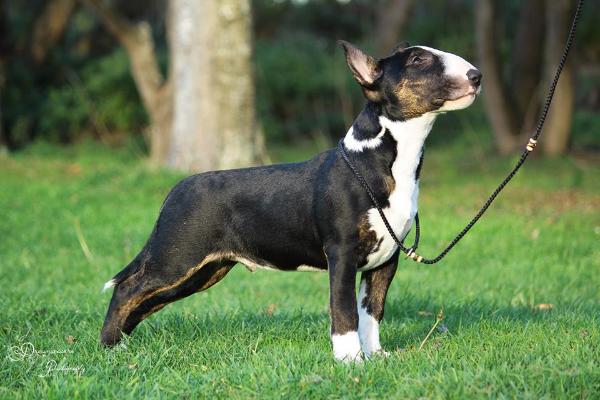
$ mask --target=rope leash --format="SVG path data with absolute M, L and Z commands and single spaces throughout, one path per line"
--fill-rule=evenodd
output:
M 566 63 L 567 58 L 573 43 L 575 34 L 583 6 L 584 0 L 578 0 L 572 23 L 562 56 L 556 70 L 554 78 L 550 86 L 539 121 L 533 135 L 529 140 L 517 163 L 505 178 L 494 191 L 477 213 L 470 221 L 439 254 L 437 257 L 430 259 L 417 255 L 416 251 L 418 247 L 420 235 L 420 227 L 418 213 L 415 216 L 415 243 L 410 247 L 405 247 L 403 241 L 399 240 L 392 228 L 376 198 L 375 197 L 371 188 L 350 160 L 341 139 L 338 148 L 345 162 L 354 174 L 359 182 L 368 194 L 373 204 L 378 211 L 389 233 L 400 249 L 409 258 L 416 262 L 427 264 L 435 264 L 445 257 L 449 252 L 470 230 L 484 214 L 499 194 L 513 178 L 524 163 L 531 152 L 535 149 L 549 110 L 559 78 Z

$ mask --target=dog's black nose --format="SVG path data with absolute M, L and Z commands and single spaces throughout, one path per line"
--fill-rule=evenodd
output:
M 467 72 L 467 77 L 472 84 L 477 88 L 480 84 L 482 76 L 482 74 L 479 70 L 475 69 L 472 69 Z

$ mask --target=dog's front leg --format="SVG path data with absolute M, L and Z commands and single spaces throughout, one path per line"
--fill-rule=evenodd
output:
M 346 251 L 341 248 L 328 253 L 328 263 L 330 287 L 331 338 L 333 347 L 334 357 L 345 362 L 356 362 L 362 360 L 360 343 L 358 333 L 358 317 L 355 286 L 357 270 L 356 258 L 351 251 Z
M 359 334 L 360 340 L 364 354 L 368 357 L 378 353 L 382 353 L 379 337 L 379 325 L 383 317 L 385 303 L 387 292 L 397 269 L 399 253 L 397 251 L 391 258 L 378 268 L 371 270 L 362 273 L 360 286 L 358 303 L 359 325 Z

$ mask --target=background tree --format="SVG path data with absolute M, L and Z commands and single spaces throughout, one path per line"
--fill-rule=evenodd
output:
M 46 3 L 42 12 L 35 20 L 32 33 L 31 50 L 32 57 L 35 62 L 39 64 L 45 60 L 48 53 L 57 43 L 63 35 L 67 26 L 70 17 L 76 5 L 76 0 L 51 0 Z
M 252 36 L 240 27 L 249 26 L 248 12 L 239 18 L 230 16 L 237 9 L 227 1 L 197 4 L 163 0 L 117 0 L 87 1 L 96 7 L 81 7 L 78 0 L 41 0 L 19 1 L 0 0 L 0 62 L 5 82 L 0 89 L 0 129 L 9 150 L 16 151 L 40 140 L 66 145 L 90 138 L 111 146 L 127 146 L 143 155 L 147 150 L 156 164 L 176 166 L 180 152 L 200 147 L 207 156 L 195 162 L 226 166 L 240 147 L 223 144 L 228 132 L 246 132 L 244 140 L 260 147 L 262 135 L 231 128 L 231 124 L 250 126 L 254 111 L 272 151 L 308 143 L 322 147 L 334 145 L 362 108 L 364 99 L 349 76 L 336 42 L 339 38 L 358 43 L 382 57 L 401 41 L 434 46 L 460 55 L 484 69 L 484 97 L 466 112 L 448 115 L 437 128 L 445 134 L 430 137 L 430 146 L 476 137 L 467 133 L 479 131 L 478 140 L 486 142 L 490 131 L 500 152 L 509 154 L 527 140 L 520 136 L 532 131 L 539 113 L 540 97 L 544 95 L 558 55 L 550 56 L 550 51 L 560 52 L 572 10 L 560 20 L 549 6 L 564 4 L 560 1 L 534 0 L 499 2 L 480 0 L 451 1 L 377 0 L 308 0 L 248 0 L 252 6 Z M 547 121 L 545 137 L 559 137 L 557 150 L 546 149 L 552 139 L 543 139 L 538 153 L 597 149 L 600 73 L 600 25 L 586 16 L 600 13 L 600 2 L 587 2 L 566 75 L 561 80 L 561 86 L 570 72 L 576 93 L 573 117 L 568 117 L 569 101 L 561 102 L 562 87 L 557 91 L 556 122 Z M 202 43 L 204 35 L 193 26 L 190 35 L 176 36 L 171 33 L 185 26 L 172 21 L 187 16 L 169 17 L 175 7 L 193 12 L 198 6 L 214 14 L 202 14 L 202 28 L 230 32 L 237 38 L 254 36 L 250 57 L 244 56 L 246 39 L 222 38 L 219 47 L 214 43 L 221 33 L 201 49 L 179 40 L 188 38 Z M 206 68 L 202 74 L 187 74 L 185 65 L 192 65 L 184 46 L 198 59 L 209 56 L 212 61 L 204 67 L 198 61 L 193 69 Z M 255 107 L 235 106 L 244 113 L 220 113 L 223 109 L 243 102 L 251 98 Z M 250 66 L 257 72 L 251 85 L 244 79 L 227 80 L 227 76 L 246 76 Z M 207 84 L 205 96 L 189 96 L 190 88 Z M 201 124 L 201 132 L 187 137 L 188 126 Z M 179 73 L 173 74 L 177 57 L 186 57 Z M 176 112 L 175 102 L 194 110 L 188 114 Z M 233 99 L 221 94 L 230 92 L 246 93 Z M 213 118 L 200 117 L 212 109 Z M 205 149 L 214 146 L 216 150 L 208 156 Z M 200 134 L 210 130 L 219 131 L 213 135 Z M 572 126 L 573 136 L 563 126 Z M 223 150 L 232 151 L 233 155 L 223 155 Z M 200 101 L 204 98 L 213 99 L 213 103 Z M 183 84 L 180 75 L 191 81 Z
M 539 109 L 560 58 L 569 29 L 572 9 L 568 0 L 526 0 L 522 2 L 510 55 L 509 73 L 504 73 L 498 46 L 502 39 L 497 21 L 502 21 L 496 10 L 498 4 L 490 0 L 478 0 L 476 14 L 476 33 L 479 58 L 484 75 L 483 85 L 485 106 L 494 133 L 496 147 L 501 154 L 509 154 L 523 145 L 525 137 L 529 136 L 535 127 Z M 554 111 L 545 126 L 543 152 L 552 155 L 565 153 L 568 148 L 568 140 L 571 130 L 573 111 L 573 75 L 570 63 L 563 72 L 553 103 Z
M 0 153 L 5 151 L 7 145 L 7 141 L 5 137 L 3 120 L 2 109 L 2 96 L 1 96 L 4 87 L 5 73 L 4 71 L 6 62 L 3 56 L 6 52 L 5 45 L 3 38 L 7 36 L 6 28 L 5 13 L 5 9 L 0 2 Z
M 0 153 L 2 153 L 6 151 L 7 143 L 4 132 L 3 125 L 1 122 L 2 120 L 2 105 L 1 96 L 0 99 Z M 3 64 L 1 60 L 0 63 L 0 92 L 2 91 L 4 84 L 4 77 Z
M 541 143 L 544 154 L 551 155 L 564 154 L 568 149 L 573 117 L 575 92 L 574 83 L 573 58 L 569 58 L 562 72 L 544 130 L 544 137 Z M 573 9 L 573 2 L 568 0 L 546 0 L 546 61 L 545 80 L 549 83 L 553 77 L 564 47 L 564 42 L 569 30 Z
M 175 0 L 170 3 L 169 35 L 173 98 L 173 110 L 172 133 L 167 160 L 168 164 L 177 168 L 203 170 L 230 168 L 255 164 L 265 157 L 262 138 L 255 121 L 254 88 L 252 65 L 251 11 L 249 0 Z
M 253 79 L 251 64 L 252 48 L 250 4 L 248 0 L 204 1 L 174 0 L 169 2 L 167 29 L 169 52 L 168 77 L 163 76 L 158 62 L 150 25 L 145 21 L 134 23 L 127 20 L 102 0 L 83 0 L 93 8 L 109 31 L 115 35 L 130 57 L 132 75 L 150 119 L 149 138 L 151 160 L 155 163 L 189 171 L 199 171 L 246 166 L 260 162 L 265 156 L 262 134 L 257 128 L 255 120 Z
M 378 56 L 384 56 L 393 48 L 398 45 L 400 41 L 404 41 L 402 38 L 406 26 L 415 6 L 415 0 L 385 0 L 382 4 L 378 6 L 377 22 L 374 34 L 374 39 L 377 44 Z

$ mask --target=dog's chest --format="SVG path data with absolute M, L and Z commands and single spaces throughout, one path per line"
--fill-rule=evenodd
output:
M 383 212 L 398 238 L 402 240 L 410 229 L 417 210 L 417 202 L 419 189 L 415 174 L 418 161 L 411 158 L 396 159 L 392 167 L 392 174 L 395 183 L 394 188 L 388 198 L 389 206 L 384 208 Z M 358 270 L 363 271 L 379 266 L 390 258 L 398 247 L 388 231 L 377 209 L 373 207 L 367 211 L 367 219 L 371 230 L 376 236 L 376 244 L 367 256 L 366 263 Z
M 396 155 L 391 168 L 391 174 L 394 181 L 394 186 L 388 198 L 389 205 L 382 209 L 397 238 L 401 240 L 408 234 L 417 211 L 417 204 L 419 189 L 416 173 L 421 157 L 424 141 L 431 128 L 434 118 L 423 119 L 419 118 L 409 123 L 398 123 L 382 120 L 382 124 L 387 128 L 397 142 Z M 398 247 L 394 240 L 388 231 L 377 209 L 373 207 L 367 211 L 367 220 L 371 237 L 375 235 L 374 245 L 369 248 L 365 264 L 359 267 L 360 271 L 368 270 L 377 267 L 386 261 L 394 254 Z

